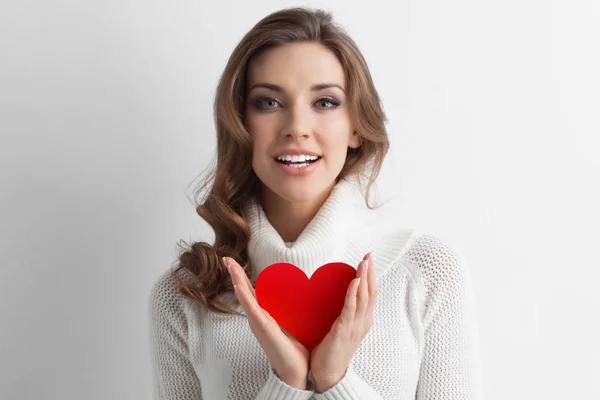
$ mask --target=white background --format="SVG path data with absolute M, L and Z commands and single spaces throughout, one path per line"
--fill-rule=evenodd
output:
M 147 332 L 147 301 L 152 282 L 174 263 L 178 239 L 212 241 L 213 235 L 191 204 L 192 180 L 206 167 L 216 147 L 211 104 L 217 80 L 234 46 L 258 20 L 277 9 L 298 4 L 282 1 L 70 1 L 3 1 L 0 6 L 0 325 L 0 399 L 147 399 L 152 397 Z M 367 60 L 387 114 L 392 149 L 379 182 L 381 201 L 396 196 L 384 208 L 402 225 L 419 228 L 448 239 L 462 250 L 470 265 L 479 315 L 486 393 L 489 400 L 600 398 L 599 248 L 600 202 L 600 59 L 600 4 L 595 1 L 514 0 L 510 1 L 369 1 L 304 2 L 331 11 L 356 41 Z

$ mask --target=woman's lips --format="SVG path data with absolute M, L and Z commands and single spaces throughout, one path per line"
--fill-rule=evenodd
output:
M 320 164 L 322 159 L 322 157 L 316 161 L 311 163 L 306 163 L 307 165 L 300 167 L 293 167 L 282 163 L 275 160 L 276 164 L 287 174 L 291 176 L 305 176 L 310 174 L 315 171 Z

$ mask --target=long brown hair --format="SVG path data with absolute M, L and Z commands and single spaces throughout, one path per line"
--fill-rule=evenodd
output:
M 217 298 L 223 293 L 233 293 L 232 281 L 221 258 L 225 256 L 235 259 L 250 277 L 251 268 L 247 250 L 250 237 L 249 226 L 242 214 L 243 205 L 251 198 L 258 200 L 259 192 L 259 181 L 252 168 L 252 147 L 251 136 L 244 125 L 246 71 L 249 60 L 267 49 L 295 42 L 316 42 L 323 45 L 336 55 L 345 72 L 347 98 L 353 122 L 362 144 L 356 149 L 348 148 L 345 164 L 336 180 L 352 175 L 360 176 L 366 171 L 370 171 L 365 198 L 367 207 L 373 209 L 368 202 L 370 187 L 374 184 L 389 148 L 389 142 L 385 124 L 387 120 L 382 108 L 366 62 L 355 43 L 342 28 L 334 22 L 329 12 L 301 7 L 279 10 L 260 20 L 241 40 L 232 53 L 219 81 L 214 102 L 214 120 L 217 137 L 216 165 L 212 166 L 195 193 L 196 199 L 205 191 L 200 201 L 195 200 L 196 212 L 214 229 L 215 237 L 213 246 L 203 241 L 189 245 L 183 241 L 178 242 L 180 250 L 178 265 L 171 271 L 183 296 L 201 301 L 206 309 L 225 314 L 234 314 L 239 303 L 234 295 L 227 301 Z M 190 279 L 182 280 L 176 275 L 178 271 L 185 272 Z

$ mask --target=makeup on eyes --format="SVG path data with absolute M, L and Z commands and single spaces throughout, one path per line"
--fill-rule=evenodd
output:
M 275 107 L 261 107 L 261 104 L 266 101 L 271 101 L 282 104 L 279 101 L 271 96 L 260 95 L 255 97 L 251 100 L 251 104 L 256 108 L 261 109 L 271 109 Z M 332 109 L 336 108 L 341 105 L 341 102 L 333 97 L 328 96 L 324 96 L 315 101 L 315 104 L 321 102 L 326 102 L 332 105 L 329 107 L 319 107 L 325 109 Z

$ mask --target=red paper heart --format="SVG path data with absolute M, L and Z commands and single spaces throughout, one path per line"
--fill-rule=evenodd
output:
M 350 265 L 342 262 L 332 262 L 319 267 L 309 279 L 303 270 L 290 263 L 273 263 L 260 272 L 256 280 L 255 291 L 258 304 L 272 316 L 280 326 L 301 343 L 310 351 L 322 341 L 341 312 L 344 306 L 346 293 L 350 283 L 356 276 L 356 269 Z

